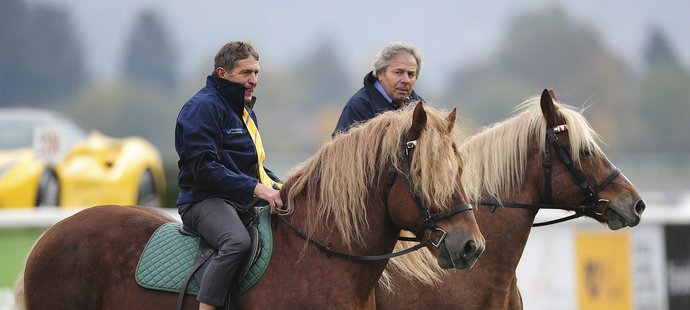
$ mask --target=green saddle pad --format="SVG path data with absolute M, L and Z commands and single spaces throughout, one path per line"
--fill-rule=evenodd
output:
M 135 279 L 140 286 L 150 289 L 179 293 L 186 277 L 194 263 L 199 245 L 199 238 L 180 234 L 179 229 L 182 223 L 166 223 L 157 229 L 148 241 L 140 258 L 135 273 Z M 262 208 L 259 214 L 258 228 L 261 251 L 256 261 L 250 268 L 238 289 L 233 291 L 233 295 L 239 295 L 244 293 L 252 287 L 261 277 L 265 271 L 271 258 L 272 245 L 271 217 L 268 208 Z M 199 287 L 197 282 L 192 278 L 187 288 L 187 294 L 197 295 Z

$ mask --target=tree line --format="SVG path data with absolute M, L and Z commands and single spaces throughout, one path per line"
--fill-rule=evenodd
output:
M 690 74 L 676 56 L 672 44 L 660 28 L 651 27 L 644 47 L 645 65 L 638 73 L 608 49 L 597 30 L 570 15 L 559 5 L 517 14 L 509 23 L 499 47 L 487 63 L 458 68 L 448 77 L 439 94 L 430 94 L 424 91 L 424 74 L 417 86 L 421 93 L 433 102 L 459 106 L 462 125 L 471 132 L 482 126 L 504 119 L 518 103 L 545 88 L 554 88 L 561 101 L 577 106 L 588 106 L 585 114 L 610 148 L 617 152 L 660 153 L 686 158 L 690 147 L 688 117 L 690 113 Z M 143 11 L 134 21 L 125 46 L 121 70 L 122 78 L 105 85 L 91 83 L 85 68 L 83 47 L 66 10 L 47 5 L 29 6 L 21 0 L 0 1 L 0 106 L 42 106 L 65 112 L 84 123 L 116 136 L 138 134 L 154 142 L 165 156 L 175 159 L 171 134 L 176 114 L 186 99 L 202 85 L 203 81 L 194 81 L 192 86 L 182 84 L 174 65 L 179 56 L 162 19 L 152 11 Z M 262 135 L 271 151 L 310 153 L 329 137 L 343 104 L 360 85 L 364 72 L 350 75 L 331 36 L 317 38 L 313 51 L 294 61 L 286 71 L 262 75 L 262 85 L 257 93 L 261 100 L 272 104 L 256 106 L 261 116 Z M 348 81 L 347 76 L 358 76 L 358 80 Z

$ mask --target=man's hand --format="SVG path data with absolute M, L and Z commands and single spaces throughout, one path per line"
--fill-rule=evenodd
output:
M 261 183 L 258 183 L 255 188 L 253 193 L 257 198 L 262 199 L 268 202 L 271 210 L 271 214 L 275 214 L 277 209 L 283 208 L 283 203 L 279 191 L 265 185 Z

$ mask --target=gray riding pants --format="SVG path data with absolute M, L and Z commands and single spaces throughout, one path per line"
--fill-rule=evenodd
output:
M 210 245 L 218 250 L 217 254 L 210 259 L 210 263 L 204 272 L 197 297 L 198 301 L 218 307 L 223 307 L 232 281 L 238 268 L 250 249 L 251 245 L 250 237 L 235 208 L 223 199 L 212 198 L 193 204 L 178 205 L 178 211 L 184 224 L 193 229 Z

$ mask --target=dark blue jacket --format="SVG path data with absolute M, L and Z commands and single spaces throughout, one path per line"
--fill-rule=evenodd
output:
M 352 96 L 344 107 L 332 136 L 339 132 L 344 132 L 357 123 L 366 121 L 381 113 L 399 108 L 397 104 L 389 102 L 374 85 L 376 78 L 371 71 L 364 78 L 363 83 L 363 87 Z M 409 99 L 405 102 L 418 101 L 424 100 L 419 96 L 413 90 Z
M 244 104 L 244 86 L 219 78 L 215 73 L 207 77 L 206 86 L 196 93 L 182 108 L 178 116 L 175 131 L 175 145 L 179 158 L 178 164 L 179 172 L 177 181 L 180 189 L 177 205 L 199 202 L 208 198 L 223 198 L 245 205 L 253 198 L 253 191 L 258 182 L 258 159 L 254 143 L 242 119 Z M 256 117 L 252 109 L 256 98 L 252 98 L 252 102 L 248 104 L 250 111 L 250 116 L 259 127 Z M 277 177 L 269 173 L 272 179 L 279 181 Z

